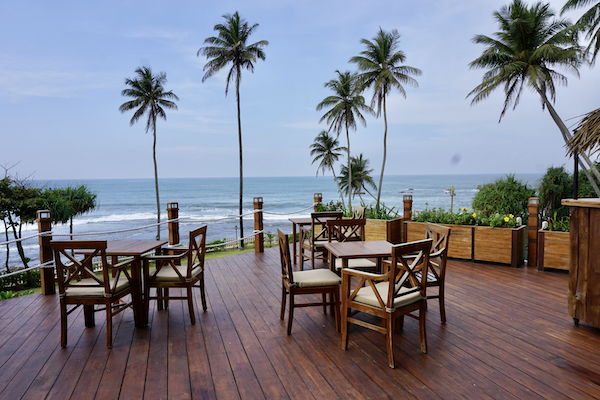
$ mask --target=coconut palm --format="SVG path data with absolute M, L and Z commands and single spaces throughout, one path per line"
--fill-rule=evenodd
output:
M 350 154 L 350 146 L 349 133 L 350 127 L 356 131 L 357 127 L 357 119 L 366 127 L 366 121 L 361 112 L 369 113 L 373 113 L 372 109 L 365 104 L 364 98 L 360 93 L 356 79 L 357 74 L 349 71 L 341 72 L 336 69 L 337 79 L 333 79 L 325 83 L 324 86 L 332 90 L 334 94 L 327 97 L 317 105 L 316 109 L 319 111 L 325 108 L 330 108 L 321 118 L 319 122 L 326 121 L 329 125 L 329 131 L 334 130 L 338 136 L 345 129 L 347 143 L 346 149 L 348 157 L 348 169 L 352 170 Z M 349 208 L 352 208 L 351 200 L 352 196 L 349 192 Z M 351 172 L 349 175 L 351 180 L 354 175 Z
M 580 18 L 576 23 L 583 26 L 583 30 L 587 32 L 586 39 L 591 40 L 586 50 L 587 55 L 591 54 L 591 63 L 593 64 L 600 49 L 600 1 L 596 0 L 568 0 L 561 10 L 561 14 L 569 10 L 586 6 L 595 2 Z
M 373 172 L 373 169 L 369 169 L 369 160 L 363 157 L 362 153 L 358 156 L 351 158 L 351 167 L 350 169 L 346 165 L 342 165 L 341 168 L 340 176 L 337 178 L 343 192 L 351 195 L 352 197 L 358 194 L 361 199 L 361 202 L 364 203 L 361 193 L 363 189 L 373 197 L 375 197 L 368 191 L 367 186 L 373 189 L 377 188 L 370 174 Z M 349 177 L 349 169 L 350 170 L 352 175 L 351 180 Z M 348 189 L 352 187 L 352 191 Z
M 132 110 L 136 110 L 130 121 L 130 126 L 136 122 L 145 114 L 147 113 L 146 134 L 151 127 L 153 131 L 153 155 L 157 213 L 157 234 L 156 239 L 160 241 L 160 204 L 159 195 L 158 174 L 156 158 L 156 123 L 158 116 L 166 121 L 166 114 L 164 109 L 173 109 L 177 110 L 177 105 L 169 99 L 180 100 L 172 91 L 165 92 L 163 85 L 167 82 L 166 74 L 163 72 L 154 75 L 149 67 L 140 67 L 136 69 L 137 78 L 131 79 L 126 77 L 125 84 L 130 87 L 125 89 L 121 92 L 122 96 L 133 98 L 133 99 L 122 104 L 118 109 L 123 113 Z
M 361 39 L 361 43 L 367 48 L 359 56 L 351 57 L 350 62 L 357 64 L 358 68 L 362 73 L 358 77 L 362 88 L 372 88 L 374 92 L 371 103 L 371 107 L 376 106 L 376 116 L 380 116 L 383 109 L 384 126 L 383 149 L 383 158 L 377 195 L 377 205 L 379 205 L 387 153 L 387 137 L 388 129 L 386 105 L 387 95 L 396 88 L 405 99 L 406 93 L 403 84 L 418 88 L 418 82 L 412 77 L 422 75 L 420 69 L 404 65 L 406 57 L 403 51 L 398 50 L 400 35 L 396 29 L 388 33 L 381 28 L 373 40 Z
M 345 208 L 345 204 L 341 189 L 335 173 L 334 163 L 337 162 L 342 154 L 341 151 L 346 151 L 347 147 L 339 146 L 339 142 L 337 139 L 330 135 L 328 131 L 323 130 L 315 137 L 314 142 L 310 147 L 311 148 L 310 155 L 315 156 L 311 164 L 313 164 L 320 160 L 317 171 L 317 177 L 320 169 L 324 176 L 325 170 L 332 170 L 334 181 L 336 182 L 344 208 Z
M 497 87 L 503 87 L 506 96 L 503 109 L 500 115 L 500 122 L 509 106 L 513 105 L 513 110 L 518 105 L 523 88 L 527 86 L 540 95 L 542 102 L 542 108 L 547 108 L 551 116 L 559 128 L 567 144 L 572 137 L 568 129 L 555 110 L 550 100 L 555 101 L 555 83 L 567 84 L 567 78 L 552 68 L 561 66 L 579 76 L 578 68 L 581 64 L 581 49 L 577 40 L 577 26 L 573 26 L 567 19 L 553 19 L 554 14 L 549 5 L 539 2 L 528 8 L 526 4 L 520 0 L 514 0 L 512 4 L 503 7 L 493 15 L 499 25 L 500 31 L 495 33 L 493 38 L 483 35 L 477 35 L 471 40 L 475 43 L 487 46 L 480 57 L 470 63 L 470 67 L 487 69 L 481 83 L 467 95 L 473 97 L 471 104 L 475 104 L 487 98 Z M 580 161 L 582 167 L 591 183 L 596 185 L 587 169 Z M 587 155 L 581 154 L 587 164 L 592 165 Z M 600 173 L 593 167 L 593 171 L 600 179 Z M 597 185 L 595 189 L 600 197 Z
M 204 42 L 207 46 L 200 48 L 196 56 L 204 55 L 209 60 L 204 67 L 205 74 L 202 79 L 203 82 L 231 64 L 226 83 L 225 95 L 227 95 L 230 82 L 235 81 L 237 108 L 238 136 L 239 148 L 239 172 L 240 180 L 239 203 L 239 220 L 241 237 L 244 237 L 242 213 L 243 215 L 243 163 L 240 94 L 241 70 L 246 69 L 254 72 L 254 64 L 258 59 L 265 60 L 265 54 L 262 48 L 268 45 L 268 41 L 262 40 L 252 44 L 246 44 L 249 37 L 258 28 L 258 24 L 250 25 L 236 12 L 232 14 L 226 14 L 222 17 L 227 21 L 223 24 L 214 25 L 214 30 L 218 32 L 218 36 L 206 38 Z M 243 249 L 243 239 L 239 242 Z

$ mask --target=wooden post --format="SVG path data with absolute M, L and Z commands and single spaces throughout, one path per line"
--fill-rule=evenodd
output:
M 179 244 L 180 240 L 179 229 L 179 221 L 168 222 L 169 238 L 169 244 L 174 245 Z M 179 210 L 177 202 L 171 202 L 167 203 L 167 207 L 168 219 L 169 221 L 178 219 L 178 210 Z
M 538 240 L 539 218 L 539 198 L 533 197 L 528 199 L 528 211 L 529 215 L 528 222 L 528 255 L 527 257 L 528 267 L 533 267 L 537 266 Z
M 254 228 L 255 232 L 260 232 L 255 234 L 255 253 L 260 253 L 264 252 L 264 235 L 262 232 L 264 227 L 263 224 L 263 211 L 262 213 L 263 205 L 263 197 L 253 197 L 254 210 L 261 210 L 254 213 Z
M 403 198 L 404 209 L 404 213 L 403 218 L 406 220 L 410 220 L 412 216 L 412 205 L 413 201 L 412 199 L 412 195 L 404 195 Z
M 55 294 L 54 266 L 50 265 L 51 266 L 44 266 L 40 268 L 41 281 L 42 295 L 51 295 Z M 40 263 L 43 263 L 54 260 L 50 243 L 53 238 L 49 235 L 41 235 L 38 237 L 39 241 L 39 249 Z M 50 232 L 52 227 L 52 220 L 50 211 L 46 210 L 38 210 L 37 213 L 38 231 L 40 234 L 44 232 Z
M 322 203 L 322 193 L 314 193 L 314 203 L 318 203 L 314 205 L 314 211 L 317 212 L 317 205 L 321 203 Z

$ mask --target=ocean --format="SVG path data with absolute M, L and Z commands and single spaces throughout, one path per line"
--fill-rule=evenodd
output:
M 153 240 L 156 236 L 156 227 L 130 231 L 123 230 L 147 226 L 156 223 L 156 199 L 153 179 L 105 179 L 101 180 L 67 180 L 37 181 L 36 185 L 54 188 L 84 184 L 97 195 L 97 206 L 95 210 L 74 219 L 74 234 L 100 233 L 96 235 L 75 236 L 76 239 L 141 240 Z M 239 178 L 194 178 L 176 179 L 159 179 L 161 210 L 161 221 L 167 221 L 167 202 L 178 202 L 179 208 L 181 242 L 187 243 L 186 232 L 204 223 L 208 224 L 207 241 L 238 238 L 240 233 L 238 216 L 239 188 Z M 253 197 L 263 197 L 264 231 L 276 233 L 278 228 L 291 233 L 292 226 L 288 219 L 294 216 L 310 216 L 314 193 L 322 193 L 324 202 L 338 201 L 337 187 L 332 177 L 249 177 L 244 179 L 244 213 L 253 211 Z M 439 208 L 450 209 L 451 198 L 448 192 L 451 185 L 456 189 L 452 209 L 469 208 L 479 186 L 492 182 L 505 175 L 488 174 L 442 175 L 385 176 L 381 197 L 382 202 L 402 214 L 404 194 L 413 194 L 413 210 L 422 210 L 426 208 Z M 24 241 L 25 254 L 32 260 L 29 266 L 36 265 L 39 255 L 37 238 Z M 536 188 L 542 174 L 515 174 L 518 179 Z M 244 236 L 253 233 L 253 215 L 244 218 Z M 20 261 L 15 247 L 11 244 L 9 265 L 19 265 Z M 33 235 L 37 232 L 37 224 L 24 225 L 22 237 Z M 53 234 L 69 234 L 69 224 L 53 226 Z M 0 247 L 0 261 L 4 266 L 6 257 L 6 245 Z M 161 239 L 168 240 L 168 229 L 165 223 L 161 229 Z M 365 194 L 363 198 L 366 204 L 375 203 L 369 195 Z M 357 196 L 353 201 L 353 205 L 360 205 L 360 200 Z M 4 230 L 0 227 L 2 235 L 0 241 L 5 241 Z M 197 221 L 186 225 L 186 220 Z M 125 231 L 114 233 L 106 232 Z

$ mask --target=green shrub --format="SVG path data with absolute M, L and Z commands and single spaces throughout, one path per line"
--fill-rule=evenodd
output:
M 365 209 L 365 218 L 374 219 L 392 220 L 398 217 L 398 211 L 395 211 L 395 207 L 389 208 L 382 203 L 378 206 L 375 204 L 366 205 L 362 204 Z M 343 211 L 345 217 L 352 217 L 353 213 L 349 208 L 345 208 L 341 202 L 330 201 L 329 203 L 321 203 L 317 204 L 316 209 L 317 212 L 332 211 Z
M 451 213 L 440 208 L 438 209 L 435 208 L 430 210 L 417 211 L 413 212 L 412 220 L 416 222 L 428 222 L 444 224 L 471 225 L 512 228 L 517 227 L 517 220 L 515 215 L 511 214 L 495 214 L 490 216 L 486 216 L 480 212 L 470 212 L 468 208 L 463 208 L 457 213 Z
M 474 198 L 472 204 L 473 209 L 479 210 L 486 218 L 497 214 L 504 215 L 513 214 L 525 218 L 527 214 L 528 198 L 535 196 L 535 190 L 530 188 L 525 184 L 520 181 L 515 179 L 514 175 L 508 175 L 504 178 L 498 178 L 495 182 L 484 185 Z
M 0 278 L 0 291 L 21 290 L 29 288 L 35 288 L 41 286 L 41 275 L 39 270 L 32 270 L 11 275 L 6 277 Z
M 539 182 L 540 184 L 539 190 L 540 204 L 540 208 L 543 217 L 548 217 L 555 214 L 555 218 L 562 218 L 569 215 L 569 207 L 561 205 L 561 200 L 565 198 L 571 198 L 573 194 L 573 175 L 566 171 L 564 165 L 559 167 L 549 167 L 544 175 Z

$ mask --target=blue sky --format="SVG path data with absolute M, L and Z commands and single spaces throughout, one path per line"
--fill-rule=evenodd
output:
M 214 35 L 213 26 L 223 21 L 222 14 L 238 11 L 248 22 L 260 24 L 251 41 L 267 40 L 266 61 L 257 61 L 254 74 L 243 71 L 241 93 L 245 176 L 311 176 L 317 171 L 308 150 L 314 138 L 327 125 L 318 123 L 322 113 L 314 109 L 329 93 L 323 84 L 334 77 L 335 70 L 355 70 L 348 60 L 363 50 L 360 38 L 372 39 L 380 27 L 401 33 L 400 47 L 406 54 L 406 65 L 422 69 L 418 88 L 406 87 L 407 99 L 395 93 L 388 100 L 389 129 L 386 174 L 542 173 L 549 165 L 573 164 L 566 156 L 560 132 L 534 93 L 525 92 L 516 111 L 509 110 L 501 123 L 497 124 L 505 96 L 499 91 L 474 107 L 465 97 L 481 80 L 483 70 L 469 70 L 468 63 L 480 55 L 484 47 L 470 43 L 475 34 L 492 35 L 497 29 L 491 14 L 509 2 L 501 0 L 397 1 L 299 1 L 273 0 L 202 2 L 198 1 L 53 1 L 1 2 L 0 47 L 0 165 L 15 166 L 10 172 L 42 179 L 153 178 L 151 133 L 146 134 L 144 121 L 130 127 L 131 113 L 121 114 L 117 109 L 126 99 L 120 95 L 126 77 L 134 77 L 134 70 L 142 64 L 167 73 L 166 89 L 177 93 L 179 111 L 167 111 L 167 120 L 157 122 L 157 153 L 159 177 L 234 177 L 238 175 L 238 152 L 235 91 L 225 97 L 225 71 L 201 83 L 205 58 L 195 56 L 205 38 Z M 600 77 L 595 70 L 583 65 L 580 79 L 564 71 L 569 79 L 568 87 L 558 87 L 555 108 L 570 127 L 580 115 L 598 107 Z M 369 159 L 377 177 L 381 168 L 383 120 L 367 116 L 367 125 L 351 133 L 351 149 Z M 551 0 L 553 10 L 558 11 L 564 2 Z M 574 22 L 583 11 L 567 14 Z

